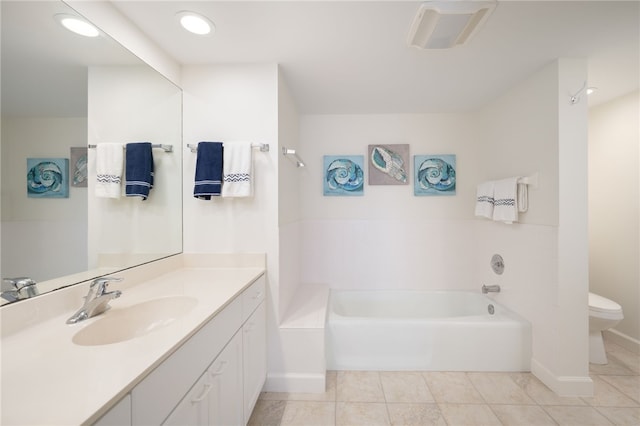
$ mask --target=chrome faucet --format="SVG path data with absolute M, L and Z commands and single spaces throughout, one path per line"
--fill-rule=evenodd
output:
M 122 293 L 118 290 L 109 292 L 106 291 L 109 283 L 122 281 L 122 278 L 112 277 L 103 277 L 95 279 L 91 284 L 88 293 L 85 297 L 84 305 L 71 317 L 65 322 L 68 324 L 74 324 L 100 314 L 111 308 L 108 304 L 110 300 L 120 297 Z
M 501 289 L 499 285 L 492 285 L 486 286 L 488 285 L 482 285 L 482 293 L 485 294 L 490 293 L 488 292 L 493 292 L 497 293 L 501 291 Z
M 18 277 L 16 278 L 3 278 L 0 296 L 10 302 L 28 298 L 35 296 L 39 294 L 35 281 L 28 277 Z

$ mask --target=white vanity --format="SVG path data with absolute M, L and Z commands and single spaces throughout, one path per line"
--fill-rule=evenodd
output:
M 122 296 L 111 302 L 111 310 L 71 326 L 64 322 L 81 304 L 88 285 L 80 285 L 3 308 L 1 423 L 9 425 L 59 424 L 138 425 L 243 425 L 247 423 L 266 378 L 266 285 L 264 273 L 264 255 L 177 256 L 120 273 L 126 280 L 110 286 L 123 292 Z

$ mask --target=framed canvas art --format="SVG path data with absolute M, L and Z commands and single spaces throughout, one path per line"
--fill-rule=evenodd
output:
M 414 158 L 414 195 L 419 196 L 446 195 L 455 195 L 456 191 L 456 155 L 416 155 Z
M 27 195 L 31 198 L 68 198 L 69 194 L 69 160 L 65 158 L 27 158 Z
M 362 196 L 364 184 L 364 156 L 329 156 L 323 156 L 323 194 L 326 196 Z
M 409 175 L 409 144 L 393 144 L 391 145 L 368 145 L 368 152 L 369 173 L 368 182 L 371 185 L 408 185 L 410 180 Z
M 87 187 L 87 147 L 70 147 L 70 181 L 72 187 Z

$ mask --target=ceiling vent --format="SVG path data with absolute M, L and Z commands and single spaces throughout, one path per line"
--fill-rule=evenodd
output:
M 496 1 L 431 1 L 421 4 L 412 23 L 407 40 L 408 45 L 422 49 L 445 49 L 464 44 L 472 37 L 491 14 L 496 5 Z

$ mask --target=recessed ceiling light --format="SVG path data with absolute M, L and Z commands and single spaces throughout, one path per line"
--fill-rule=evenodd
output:
M 596 87 L 588 87 L 586 91 L 587 95 L 590 95 L 594 93 L 598 88 Z
M 98 29 L 94 26 L 83 19 L 77 16 L 69 14 L 57 14 L 53 16 L 58 22 L 68 30 L 80 35 L 88 37 L 96 37 L 100 34 Z
M 215 25 L 211 20 L 204 16 L 194 12 L 188 11 L 181 11 L 176 14 L 182 27 L 186 30 L 192 33 L 199 35 L 209 35 L 213 33 L 215 29 Z

